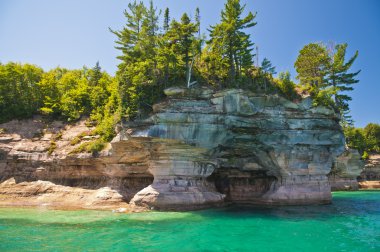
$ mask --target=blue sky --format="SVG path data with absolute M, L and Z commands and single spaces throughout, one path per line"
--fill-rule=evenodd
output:
M 339 43 L 348 42 L 348 57 L 358 50 L 359 56 L 352 70 L 362 70 L 359 76 L 360 82 L 351 94 L 353 98 L 351 105 L 352 114 L 356 126 L 362 127 L 371 122 L 380 123 L 380 83 L 379 79 L 380 67 L 380 1 L 374 0 L 264 0 L 242 1 L 247 4 L 246 10 L 257 12 L 257 26 L 249 30 L 253 40 L 259 48 L 260 61 L 264 57 L 269 58 L 276 67 L 278 72 L 288 70 L 295 76 L 293 65 L 300 49 L 307 43 L 321 41 L 325 42 L 332 41 Z M 103 69 L 113 74 L 118 63 L 116 57 L 119 53 L 114 47 L 115 37 L 108 31 L 108 27 L 119 30 L 125 23 L 123 12 L 129 1 L 125 0 L 0 0 L 0 62 L 5 63 L 11 61 L 36 64 L 48 70 L 57 66 L 72 68 L 79 68 L 85 65 L 92 67 L 98 60 Z M 161 9 L 169 6 L 171 16 L 178 19 L 184 11 L 193 16 L 196 7 L 200 7 L 202 28 L 204 33 L 210 24 L 217 24 L 224 0 L 155 0 L 155 4 Z

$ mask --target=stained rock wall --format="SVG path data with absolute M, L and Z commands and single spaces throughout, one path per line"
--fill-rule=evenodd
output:
M 265 204 L 314 204 L 329 203 L 331 199 L 330 186 L 327 175 L 330 171 L 333 159 L 344 151 L 344 138 L 336 115 L 333 111 L 323 107 L 312 107 L 310 98 L 296 103 L 291 102 L 281 97 L 260 95 L 236 89 L 217 92 L 204 88 L 190 89 L 172 88 L 166 90 L 167 100 L 154 106 L 154 113 L 150 118 L 127 123 L 124 128 L 111 144 L 111 148 L 94 157 L 88 155 L 50 156 L 46 153 L 46 149 L 37 151 L 39 147 L 27 150 L 17 149 L 15 144 L 2 142 L 0 156 L 0 182 L 13 177 L 17 181 L 47 180 L 61 185 L 93 189 L 107 187 L 120 193 L 126 201 L 133 205 L 157 209 L 193 209 L 219 205 L 227 202 Z
M 167 90 L 168 100 L 154 107 L 155 114 L 143 123 L 148 124 L 143 130 L 139 126 L 125 125 L 133 130 L 131 137 L 138 136 L 162 139 L 177 139 L 187 145 L 187 155 L 180 154 L 170 156 L 158 154 L 160 159 L 166 159 L 164 167 L 157 166 L 155 160 L 150 166 L 150 171 L 155 178 L 153 184 L 136 194 L 131 203 L 160 207 L 174 201 L 178 205 L 203 205 L 222 201 L 264 204 L 300 204 L 327 203 L 331 201 L 330 186 L 326 175 L 330 172 L 333 159 L 344 150 L 344 138 L 335 112 L 323 107 L 312 108 L 310 98 L 296 104 L 277 96 L 259 95 L 240 90 L 227 90 L 215 93 L 207 89 L 176 89 Z M 199 176 L 200 167 L 210 167 Z M 202 155 L 197 151 L 203 148 Z M 197 160 L 201 155 L 203 160 Z M 175 159 L 181 159 L 180 163 Z

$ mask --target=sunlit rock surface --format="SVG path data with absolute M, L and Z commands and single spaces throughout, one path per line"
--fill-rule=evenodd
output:
M 164 207 L 172 202 L 177 206 L 200 206 L 223 201 L 239 203 L 274 204 L 299 204 L 328 203 L 331 199 L 330 186 L 326 176 L 330 171 L 333 159 L 344 150 L 344 138 L 339 125 L 337 115 L 332 111 L 324 107 L 311 108 L 311 101 L 307 99 L 297 104 L 277 96 L 262 96 L 239 90 L 227 90 L 214 93 L 207 89 L 193 89 L 187 90 L 178 88 L 167 91 L 170 99 L 154 106 L 154 116 L 143 122 L 151 124 L 143 129 L 136 124 L 125 126 L 132 129 L 131 140 L 134 135 L 157 139 L 177 139 L 187 147 L 167 147 L 156 153 L 160 162 L 151 159 L 149 170 L 155 178 L 153 184 L 139 192 L 132 198 L 132 203 L 158 207 Z
M 364 162 L 361 160 L 361 156 L 357 150 L 348 149 L 336 158 L 333 164 L 331 171 L 328 176 L 331 186 L 331 190 L 335 191 L 346 190 L 359 190 L 359 185 L 357 179 L 360 175 L 363 170 L 364 166 Z
M 380 189 L 380 154 L 371 154 L 366 162 L 365 166 L 359 178 L 359 187 L 363 189 Z
M 344 152 L 344 138 L 336 115 L 333 111 L 323 107 L 312 107 L 310 98 L 294 103 L 278 96 L 260 95 L 241 90 L 227 90 L 216 92 L 206 88 L 189 89 L 173 88 L 164 91 L 168 97 L 164 102 L 154 105 L 154 114 L 149 118 L 124 124 L 121 131 L 112 142 L 109 150 L 101 152 L 96 157 L 89 155 L 49 156 L 44 145 L 27 149 L 18 148 L 12 141 L 5 140 L 1 147 L 0 158 L 0 181 L 13 177 L 18 181 L 48 180 L 60 185 L 94 189 L 105 187 L 115 190 L 132 205 L 147 207 L 151 209 L 194 209 L 220 205 L 226 202 L 260 204 L 310 204 L 329 203 L 331 199 L 330 185 L 326 176 L 330 171 L 334 158 Z

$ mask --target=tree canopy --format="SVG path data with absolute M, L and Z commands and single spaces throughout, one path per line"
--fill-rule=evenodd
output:
M 376 153 L 380 153 L 380 124 L 370 123 L 363 128 L 357 128 L 350 126 L 344 127 L 344 131 L 346 138 L 346 140 L 348 147 L 359 150 L 360 153 L 362 154 L 374 152 Z M 368 157 L 368 154 L 363 156 Z
M 97 131 L 106 141 L 113 137 L 113 125 L 123 118 L 129 120 L 148 115 L 152 110 L 153 105 L 164 97 L 163 89 L 172 86 L 188 87 L 192 84 L 206 85 L 215 89 L 230 88 L 239 88 L 262 94 L 277 94 L 297 102 L 304 93 L 310 94 L 316 106 L 321 105 L 330 106 L 341 114 L 343 124 L 350 124 L 351 120 L 348 114 L 350 97 L 347 92 L 353 90 L 353 84 L 358 83 L 357 77 L 360 71 L 352 72 L 351 69 L 358 56 L 358 52 L 346 60 L 347 43 L 329 47 L 321 43 L 309 43 L 302 48 L 294 65 L 297 73 L 298 84 L 293 81 L 288 70 L 277 75 L 275 67 L 269 59 L 264 58 L 261 63 L 254 62 L 253 41 L 250 33 L 255 24 L 256 13 L 245 10 L 245 5 L 238 0 L 226 0 L 218 23 L 209 27 L 207 36 L 201 32 L 201 17 L 199 8 L 194 9 L 194 13 L 183 13 L 179 21 L 171 17 L 169 7 L 162 12 L 155 7 L 151 0 L 147 6 L 143 1 L 134 1 L 129 3 L 124 11 L 125 25 L 121 30 L 109 29 L 116 38 L 115 48 L 119 50 L 119 64 L 115 77 L 111 76 L 102 70 L 98 61 L 92 69 L 85 68 L 73 70 L 58 68 L 45 72 L 35 65 L 14 63 L 0 64 L 0 123 L 13 119 L 29 117 L 38 112 L 51 118 L 59 118 L 71 121 L 77 120 L 83 116 L 89 116 L 93 123 L 97 125 Z M 367 143 L 362 149 L 375 150 L 378 146 L 377 126 L 372 125 L 366 134 L 348 127 L 346 131 L 349 136 L 359 135 L 366 139 Z
M 345 61 L 347 44 L 338 44 L 330 50 L 329 50 L 325 44 L 319 43 L 310 43 L 302 48 L 294 65 L 298 74 L 296 78 L 300 80 L 300 85 L 311 94 L 314 99 L 316 105 L 325 105 L 334 107 L 339 112 L 342 114 L 343 118 L 346 122 L 351 123 L 350 118 L 347 114 L 349 111 L 349 106 L 348 102 L 352 98 L 345 92 L 353 90 L 352 84 L 360 82 L 355 77 L 361 72 L 359 71 L 351 73 L 348 72 L 352 66 L 358 55 L 358 50 L 346 63 Z

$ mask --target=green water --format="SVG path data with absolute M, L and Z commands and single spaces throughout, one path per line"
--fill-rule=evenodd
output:
M 380 251 L 380 191 L 376 192 L 342 192 L 333 194 L 334 204 L 325 206 L 262 208 L 232 207 L 213 210 L 190 212 L 159 212 L 128 214 L 118 214 L 109 212 L 91 211 L 59 211 L 42 209 L 18 209 L 0 208 L 0 251 L 187 251 Z

